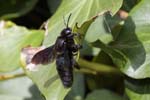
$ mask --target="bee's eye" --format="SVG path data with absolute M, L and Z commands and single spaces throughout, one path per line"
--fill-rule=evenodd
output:
M 71 31 L 70 30 L 66 30 L 65 33 L 66 35 L 71 34 Z

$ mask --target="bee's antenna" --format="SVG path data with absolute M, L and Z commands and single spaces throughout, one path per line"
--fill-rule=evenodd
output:
M 71 12 L 68 18 L 67 23 L 66 23 L 64 15 L 63 17 L 64 23 L 67 28 L 68 28 L 69 21 L 72 14 Z
M 63 15 L 64 24 L 67 28 L 67 25 L 64 17 Z
M 68 27 L 69 21 L 72 14 L 71 12 L 70 14 L 67 21 L 67 29 Z

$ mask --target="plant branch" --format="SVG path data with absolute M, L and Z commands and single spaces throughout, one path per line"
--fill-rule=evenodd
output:
M 118 69 L 113 67 L 113 66 L 102 64 L 97 63 L 93 62 L 90 62 L 83 59 L 79 59 L 78 62 L 81 69 L 87 69 L 91 71 L 88 71 L 88 72 L 92 71 L 90 72 L 104 73 L 118 74 L 123 75 L 123 73 Z M 94 73 L 90 73 L 92 74 Z
M 0 75 L 0 80 L 6 80 L 14 78 L 21 77 L 27 75 L 25 73 L 21 73 L 19 74 L 7 75 Z

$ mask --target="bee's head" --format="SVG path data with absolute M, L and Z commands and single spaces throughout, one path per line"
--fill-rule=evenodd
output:
M 72 29 L 68 27 L 64 29 L 63 29 L 61 33 L 61 36 L 66 36 L 72 33 Z

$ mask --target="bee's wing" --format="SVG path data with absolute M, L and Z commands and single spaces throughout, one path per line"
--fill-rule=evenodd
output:
M 31 63 L 36 64 L 47 64 L 53 62 L 56 57 L 56 55 L 55 46 L 53 45 L 49 47 L 36 53 L 33 57 L 31 61 Z

